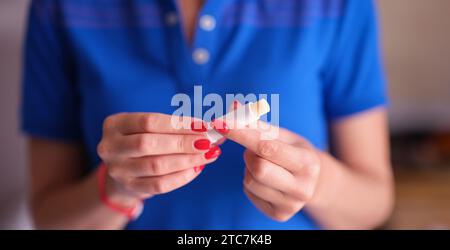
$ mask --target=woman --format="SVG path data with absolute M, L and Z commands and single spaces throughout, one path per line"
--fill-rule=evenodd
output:
M 252 0 L 96 1 L 33 1 L 30 12 L 26 49 L 22 129 L 29 136 L 30 154 L 32 210 L 37 228 L 160 229 L 298 229 L 373 228 L 383 224 L 391 211 L 393 194 L 387 135 L 384 80 L 379 54 L 373 2 L 356 0 Z M 192 129 L 176 128 L 171 124 L 171 97 L 180 92 L 192 97 L 195 84 L 201 84 L 204 92 L 223 96 L 228 93 L 279 94 L 279 134 L 277 140 L 262 140 L 258 129 L 229 129 L 219 120 L 214 122 L 215 128 L 229 140 L 220 146 L 210 144 L 199 119 L 192 124 Z M 191 122 L 189 117 L 183 117 L 179 123 Z

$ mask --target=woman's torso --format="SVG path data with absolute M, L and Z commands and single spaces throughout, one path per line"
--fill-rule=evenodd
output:
M 203 96 L 213 93 L 221 96 L 225 102 L 225 94 L 265 94 L 274 108 L 270 120 L 305 137 L 320 149 L 327 148 L 327 119 L 324 111 L 323 96 L 322 69 L 328 54 L 333 33 L 333 21 L 340 13 L 341 1 L 320 1 L 316 0 L 290 1 L 261 0 L 255 1 L 207 1 L 199 13 L 200 23 L 196 29 L 191 46 L 187 45 L 183 36 L 174 1 L 94 1 L 78 1 L 62 2 L 56 9 L 63 26 L 62 30 L 71 49 L 76 78 L 74 79 L 80 99 L 80 117 L 84 143 L 93 168 L 100 161 L 96 153 L 96 146 L 100 139 L 103 119 L 111 114 L 126 111 L 173 113 L 178 107 L 171 106 L 171 98 L 178 93 L 185 93 L 194 100 L 194 85 L 202 87 Z M 243 148 L 231 142 L 226 142 L 222 147 L 223 154 L 217 162 L 206 167 L 200 177 L 187 186 L 168 194 L 158 196 L 146 201 L 145 211 L 139 220 L 131 223 L 128 228 L 225 229 L 229 228 L 252 229 L 290 229 L 315 228 L 314 223 L 302 212 L 284 224 L 270 220 L 258 211 L 246 198 L 242 190 L 244 163 L 242 159 Z M 212 17 L 216 23 L 211 26 L 211 19 L 202 25 L 205 15 Z M 204 106 L 203 113 L 209 109 Z

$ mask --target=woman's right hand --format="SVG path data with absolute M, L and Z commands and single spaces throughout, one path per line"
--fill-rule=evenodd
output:
M 205 124 L 200 120 L 184 117 L 177 117 L 156 113 L 122 113 L 113 115 L 104 120 L 103 136 L 98 146 L 98 153 L 108 170 L 106 189 L 111 199 L 127 204 L 140 199 L 145 199 L 158 194 L 168 193 L 189 183 L 199 175 L 205 165 L 214 162 L 221 153 L 219 146 L 212 146 L 206 136 Z

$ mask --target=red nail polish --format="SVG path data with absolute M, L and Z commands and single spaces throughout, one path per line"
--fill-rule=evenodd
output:
M 238 101 L 234 101 L 233 104 L 233 108 L 235 111 L 238 107 Z
M 218 132 L 222 134 L 227 134 L 229 130 L 225 122 L 221 120 L 213 120 L 212 123 L 212 127 Z
M 221 149 L 217 146 L 216 146 L 212 148 L 207 152 L 205 154 L 205 158 L 209 160 L 210 159 L 217 158 L 221 153 Z
M 193 121 L 191 124 L 191 130 L 195 132 L 206 132 L 207 130 L 205 123 L 201 121 Z
M 194 146 L 196 149 L 203 150 L 210 149 L 211 143 L 208 139 L 200 139 L 194 142 Z
M 205 166 L 206 165 L 202 165 L 200 166 L 194 167 L 194 171 L 197 173 L 201 172 L 204 168 Z

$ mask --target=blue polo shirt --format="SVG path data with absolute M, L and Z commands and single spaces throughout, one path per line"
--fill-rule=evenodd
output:
M 329 138 L 328 127 L 333 121 L 385 104 L 385 87 L 379 53 L 376 19 L 372 0 L 211 0 L 206 2 L 199 15 L 198 23 L 192 44 L 187 44 L 183 35 L 176 1 L 138 0 L 88 0 L 66 1 L 39 0 L 32 2 L 25 48 L 22 113 L 22 131 L 31 136 L 82 144 L 89 159 L 86 172 L 93 171 L 100 161 L 95 149 L 102 136 L 102 122 L 107 116 L 120 112 L 157 112 L 171 114 L 178 108 L 171 105 L 171 98 L 179 92 L 193 97 L 195 85 L 202 85 L 203 95 L 214 93 L 225 98 L 225 94 L 279 94 L 279 125 L 308 138 L 318 149 L 327 150 Z M 304 212 L 300 212 L 287 222 L 280 223 L 270 219 L 255 208 L 242 192 L 244 165 L 242 157 L 243 147 L 227 141 L 222 147 L 223 153 L 217 162 L 207 166 L 201 175 L 190 184 L 170 193 L 154 197 L 145 202 L 145 209 L 141 217 L 128 225 L 128 229 L 316 229 L 318 225 Z

